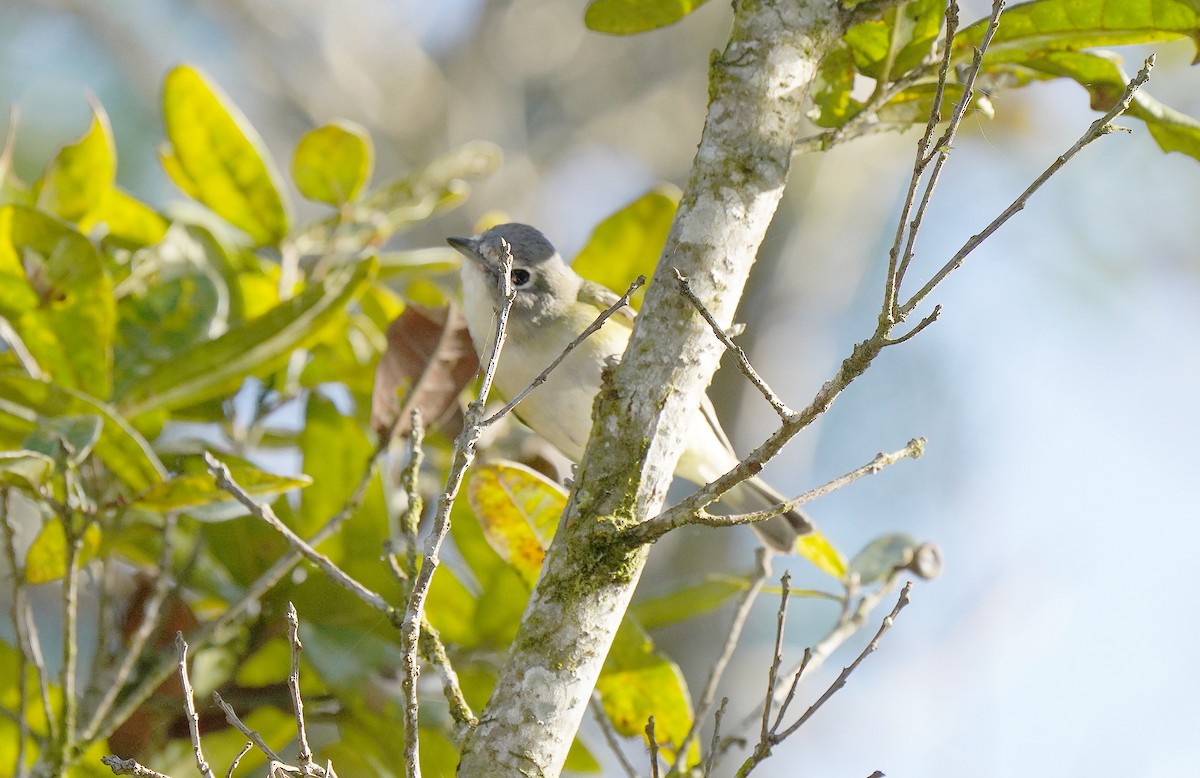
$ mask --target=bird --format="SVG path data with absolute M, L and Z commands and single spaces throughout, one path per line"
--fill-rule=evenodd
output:
M 512 256 L 509 279 L 513 296 L 507 322 L 506 341 L 496 367 L 493 388 L 508 401 L 529 386 L 571 342 L 621 298 L 611 290 L 578 275 L 540 230 L 526 224 L 505 222 L 472 237 L 449 237 L 446 242 L 465 257 L 460 270 L 463 312 L 472 342 L 484 361 L 495 339 L 497 313 L 502 301 L 501 271 L 506 250 Z M 513 408 L 517 418 L 571 461 L 579 463 L 592 428 L 592 411 L 604 368 L 622 356 L 632 331 L 635 312 L 625 305 L 568 355 L 524 401 Z M 674 474 L 700 487 L 714 480 L 740 462 L 719 422 L 710 399 L 705 395 L 689 419 L 686 444 Z M 802 510 L 792 509 L 776 517 L 750 525 L 767 547 L 780 554 L 795 551 L 797 539 L 813 531 L 813 523 Z M 753 476 L 723 495 L 720 503 L 733 512 L 742 513 L 769 509 L 787 500 L 758 476 Z

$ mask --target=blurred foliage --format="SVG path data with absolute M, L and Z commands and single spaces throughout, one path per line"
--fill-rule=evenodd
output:
M 312 721 L 333 728 L 317 744 L 318 760 L 333 758 L 343 774 L 396 775 L 403 760 L 398 687 L 399 641 L 383 617 L 306 565 L 275 586 L 251 608 L 243 607 L 253 584 L 288 550 L 277 534 L 218 488 L 199 454 L 215 451 L 238 483 L 302 536 L 310 537 L 338 513 L 350 514 L 340 531 L 319 546 L 330 559 L 395 605 L 403 601 L 407 585 L 380 561 L 396 534 L 398 510 L 392 472 L 368 470 L 382 430 L 415 406 L 452 431 L 459 409 L 459 387 L 472 371 L 451 313 L 434 309 L 453 296 L 457 257 L 450 249 L 391 250 L 390 238 L 465 201 L 472 181 L 489 176 L 501 163 L 496 146 L 472 141 L 395 178 L 375 183 L 374 143 L 365 129 L 344 121 L 316 127 L 299 138 L 289 167 L 297 192 L 326 208 L 316 220 L 298 224 L 283 177 L 262 139 L 230 99 L 199 70 L 184 64 L 168 72 L 162 93 L 163 169 L 201 208 L 166 216 L 116 185 L 117 148 L 106 111 L 95 103 L 86 131 L 54 156 L 31 184 L 11 171 L 12 134 L 0 156 L 0 423 L 0 492 L 6 563 L 15 575 L 13 638 L 0 648 L 0 776 L 13 775 L 18 745 L 26 763 L 74 775 L 98 773 L 96 757 L 114 748 L 166 771 L 191 759 L 177 689 L 168 683 L 119 721 L 95 715 L 108 684 L 123 698 L 145 683 L 154 660 L 169 659 L 172 630 L 192 631 L 234 608 L 237 616 L 193 654 L 196 689 L 220 689 L 271 743 L 282 748 L 294 737 L 283 689 L 287 645 L 281 640 L 286 603 L 298 603 L 305 647 L 302 672 Z M 520 463 L 500 461 L 476 468 L 453 517 L 452 540 L 462 564 L 439 566 L 429 595 L 427 617 L 442 635 L 470 705 L 484 706 L 566 502 L 562 487 Z M 1112 105 L 1127 78 L 1111 55 L 1084 48 L 1200 36 L 1200 10 L 1184 0 L 1132 0 L 1119 4 L 1045 0 L 1009 9 L 980 79 L 989 90 L 1063 77 L 1084 85 L 1098 111 Z M 850 30 L 822 65 L 811 117 L 820 128 L 843 128 L 868 108 L 851 90 L 865 77 L 893 92 L 870 119 L 888 125 L 923 123 L 930 106 L 944 15 L 938 1 L 912 0 Z M 648 631 L 708 614 L 748 587 L 744 578 L 691 581 L 633 606 L 598 683 L 604 709 L 619 733 L 638 738 L 650 713 L 667 757 L 692 724 L 692 702 L 679 667 L 658 649 Z M 52 662 L 39 671 L 21 611 L 32 586 L 61 587 L 74 580 L 104 602 L 76 710 L 79 733 L 100 733 L 64 750 L 63 680 Z M 679 190 L 662 185 L 601 221 L 575 261 L 579 272 L 621 293 L 635 275 L 652 273 L 679 201 Z M 914 541 L 889 534 L 851 560 L 825 538 L 812 536 L 803 554 L 836 579 L 870 586 L 911 560 Z M 593 0 L 584 17 L 591 28 L 626 35 L 678 21 L 700 3 L 660 0 Z M 1200 158 L 1200 124 L 1140 93 L 1129 114 L 1145 121 L 1162 148 Z M 457 735 L 437 694 L 422 687 L 422 760 L 429 775 L 454 771 Z M 115 676 L 138 631 L 149 582 L 166 574 L 176 583 L 163 621 L 127 677 Z M 210 759 L 229 761 L 241 742 L 219 719 L 203 718 Z M 439 481 L 449 450 L 449 437 L 430 434 L 426 481 Z M 962 29 L 952 49 L 955 65 L 968 61 L 983 28 Z M 590 744 L 576 743 L 568 768 L 598 771 Z M 40 636 L 45 656 L 63 657 L 62 632 Z M 161 529 L 179 520 L 166 549 Z M 263 763 L 255 755 L 242 762 L 242 773 Z

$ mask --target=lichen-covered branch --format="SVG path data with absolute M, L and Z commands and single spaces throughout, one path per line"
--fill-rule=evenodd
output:
M 567 511 L 491 699 L 466 745 L 459 768 L 459 776 L 558 775 L 611 643 L 645 562 L 646 547 L 627 540 L 619 531 L 658 512 L 681 451 L 687 420 L 709 381 L 721 354 L 705 322 L 678 293 L 670 267 L 687 276 L 694 294 L 720 325 L 727 328 L 760 244 L 783 193 L 806 99 L 820 60 L 842 31 L 838 4 L 829 0 L 806 3 L 771 0 L 737 4 L 729 45 L 710 65 L 710 109 L 692 173 L 622 363 L 609 373 L 596 403 L 596 426 L 578 471 Z

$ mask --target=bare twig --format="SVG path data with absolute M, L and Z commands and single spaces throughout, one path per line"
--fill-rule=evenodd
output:
M 303 647 L 298 635 L 299 625 L 298 615 L 294 604 L 289 601 L 287 610 L 288 636 L 290 647 L 290 669 L 287 684 L 292 701 L 296 722 L 297 731 L 298 759 L 300 769 L 306 775 L 311 772 L 313 754 L 308 742 L 303 709 L 303 702 L 300 690 L 300 678 L 299 659 Z
M 182 632 L 176 632 L 176 645 L 180 678 L 184 695 L 184 701 L 190 735 L 194 753 L 198 768 L 204 778 L 215 778 L 204 756 L 200 737 L 198 716 L 195 705 L 193 689 L 191 685 L 187 668 L 187 653 L 188 645 L 183 637 Z
M 770 734 L 770 715 L 777 682 L 779 669 L 782 663 L 783 655 L 783 641 L 786 623 L 786 617 L 789 599 L 790 577 L 790 572 L 785 572 L 781 579 L 781 590 L 780 603 L 777 613 L 777 621 L 772 662 L 769 668 L 767 690 L 762 711 L 760 733 L 760 742 L 768 742 Z
M 625 293 L 612 305 L 604 311 L 586 328 L 564 348 L 556 358 L 527 386 L 519 392 L 505 405 L 482 422 L 483 426 L 491 425 L 509 413 L 535 389 L 546 381 L 551 372 L 576 348 L 583 343 L 586 339 L 599 330 L 610 317 L 627 305 L 633 294 L 646 283 L 645 275 L 640 275 L 630 285 Z
M 191 637 L 193 645 L 202 645 L 212 637 L 246 616 L 250 609 L 298 563 L 304 558 L 300 552 L 293 550 L 278 560 L 245 589 L 241 597 L 230 605 L 220 616 L 200 627 Z M 153 692 L 174 671 L 175 663 L 171 656 L 163 656 L 155 666 L 141 675 L 136 686 L 127 692 L 123 702 L 105 719 L 93 721 L 94 726 L 80 742 L 80 751 L 98 739 L 107 739 Z M 338 532 L 343 522 L 353 514 L 364 497 L 380 457 L 387 450 L 392 434 L 383 437 L 368 459 L 362 476 L 354 492 L 339 512 L 332 517 L 308 541 L 311 546 L 317 546 Z
M 102 763 L 110 768 L 115 775 L 127 775 L 139 778 L 170 778 L 170 776 L 158 772 L 144 766 L 132 759 L 122 759 L 113 755 L 100 758 Z
M 955 106 L 947 127 L 928 153 L 928 133 L 919 146 L 913 173 L 919 177 L 931 160 L 936 160 L 925 187 L 915 215 L 908 227 L 904 252 L 897 266 L 889 262 L 889 287 L 892 291 L 891 306 L 887 312 L 894 317 L 897 312 L 895 307 L 896 297 L 914 254 L 915 241 L 944 166 L 949 157 L 949 151 L 963 119 L 974 98 L 974 86 L 982 66 L 984 56 L 996 32 L 1005 4 L 1004 0 L 994 0 L 988 25 L 979 45 L 974 51 L 972 63 L 967 72 L 963 87 L 963 92 Z M 946 53 L 938 83 L 938 100 L 945 86 L 945 76 L 952 39 L 948 34 Z M 951 5 L 947 13 L 948 26 L 952 13 L 957 19 L 957 8 Z M 932 124 L 940 107 L 935 103 L 930 119 Z M 889 260 L 894 260 L 898 245 L 894 245 Z M 906 201 L 906 212 L 911 206 L 911 201 Z
M 627 778 L 639 778 L 639 773 L 623 752 L 618 734 L 615 730 L 604 709 L 599 693 L 594 691 L 589 706 L 610 750 L 614 755 Z
M 51 756 L 51 765 L 61 768 L 68 764 L 75 747 L 77 730 L 78 702 L 76 687 L 78 605 L 78 570 L 82 541 L 83 527 L 73 526 L 74 511 L 66 509 L 59 514 L 63 524 L 65 541 L 65 571 L 62 583 L 62 666 L 60 670 L 59 687 L 62 693 L 61 717 L 55 751 Z
M 458 677 L 450 661 L 438 631 L 429 622 L 423 613 L 420 642 L 421 656 L 432 664 L 442 677 L 443 694 L 448 702 L 451 715 L 458 726 L 460 739 L 477 724 L 478 720 L 466 700 L 460 685 Z
M 205 459 L 209 472 L 214 476 L 217 486 L 231 495 L 255 516 L 267 523 L 285 538 L 290 546 L 319 567 L 334 582 L 344 587 L 372 607 L 389 615 L 394 610 L 380 595 L 368 589 L 343 571 L 331 560 L 297 535 L 279 519 L 269 505 L 259 503 L 238 484 L 233 479 L 227 466 L 210 453 L 206 451 Z
M 651 778 L 660 778 L 660 771 L 659 748 L 655 731 L 655 723 L 653 715 L 648 717 L 647 723 L 644 729 L 648 744 L 651 773 Z
M 35 669 L 39 682 L 42 705 L 48 730 L 48 740 L 52 743 L 57 735 L 57 726 L 51 702 L 48 674 L 40 641 L 40 635 L 27 598 L 23 598 L 23 619 L 25 627 L 25 633 L 28 640 L 29 658 Z
M 721 651 L 711 670 L 704 689 L 697 703 L 691 727 L 679 745 L 678 750 L 680 754 L 687 754 L 692 743 L 699 736 L 700 728 L 714 702 L 717 690 L 727 667 L 733 655 L 752 607 L 766 580 L 771 575 L 770 556 L 765 548 L 761 547 L 756 551 L 756 567 L 747 589 L 739 598 L 731 622 L 729 632 Z M 668 775 L 679 775 L 686 767 L 686 760 L 678 760 Z
M 837 678 L 813 704 L 798 719 L 785 729 L 781 730 L 782 714 L 768 728 L 765 714 L 760 739 L 750 756 L 743 762 L 736 774 L 737 778 L 746 778 L 756 766 L 769 757 L 773 748 L 795 732 L 804 724 L 835 694 L 844 687 L 849 677 L 866 658 L 877 649 L 883 636 L 891 627 L 900 611 L 908 604 L 911 582 L 904 586 L 895 606 L 884 620 L 874 637 L 852 663 L 843 669 Z M 764 706 L 764 711 L 769 711 L 775 696 L 775 689 L 770 687 Z M 780 625 L 775 645 L 779 646 L 784 605 L 781 605 Z M 802 673 L 806 665 L 802 665 L 796 676 Z M 773 665 L 773 671 L 778 667 Z
M 875 474 L 887 467 L 908 458 L 917 458 L 922 455 L 925 443 L 923 437 L 911 441 L 903 449 L 890 453 L 879 453 L 869 463 L 785 502 L 765 510 L 739 514 L 721 515 L 708 512 L 705 507 L 737 483 L 726 486 L 725 480 L 728 474 L 704 487 L 676 505 L 653 518 L 625 530 L 628 536 L 640 542 L 653 542 L 671 530 L 690 524 L 719 527 L 754 523 L 770 519 L 843 487 L 863 477 Z M 752 454 L 742 464 L 758 459 Z
M 30 735 L 29 718 L 23 713 L 27 710 L 28 698 L 27 670 L 29 663 L 30 648 L 24 626 L 23 614 L 27 613 L 27 606 L 23 570 L 18 564 L 15 543 L 16 527 L 8 511 L 8 489 L 0 489 L 0 530 L 4 537 L 4 549 L 12 584 L 12 598 L 10 604 L 10 615 L 17 654 L 16 680 L 17 684 L 17 703 L 14 709 L 22 714 L 15 717 L 18 728 L 14 778 L 23 778 L 28 772 L 25 762 L 26 742 Z M 11 144 L 14 130 L 15 112 L 10 118 L 9 134 L 6 143 Z M 4 153 L 0 158 L 1 163 L 11 153 L 7 144 Z M 48 714 L 47 721 L 51 720 Z
M 716 759 L 719 755 L 720 748 L 719 746 L 720 740 L 719 735 L 722 721 L 724 717 L 729 700 L 729 697 L 723 697 L 720 705 L 714 716 L 714 725 L 708 753 L 704 766 L 702 775 L 706 778 L 712 774 L 712 770 Z
M 272 761 L 284 764 L 280 756 L 264 742 L 257 732 L 248 728 L 240 719 L 233 708 L 222 698 L 218 692 L 214 691 L 212 697 L 225 714 L 227 722 L 239 730 L 260 750 Z M 297 768 L 290 768 L 297 773 Z
M 740 370 L 767 401 L 785 423 L 795 414 L 766 383 L 751 364 L 744 350 L 733 341 L 691 289 L 688 279 L 677 268 L 672 267 L 681 293 L 688 300 L 709 325 L 715 335 L 728 351 L 733 354 Z
M 165 513 L 158 569 L 153 590 L 142 611 L 142 619 L 124 649 L 121 662 L 106 691 L 93 711 L 81 737 L 82 743 L 90 742 L 109 713 L 119 694 L 124 687 L 142 656 L 146 644 L 159 623 L 159 613 L 166 598 L 174 587 L 174 580 L 170 573 L 174 544 L 174 530 L 177 519 L 175 511 Z
M 419 778 L 418 706 L 417 683 L 420 669 L 417 657 L 425 604 L 434 573 L 440 562 L 440 549 L 450 529 L 450 515 L 468 468 L 474 459 L 477 442 L 484 428 L 483 413 L 507 334 L 507 321 L 514 297 L 510 276 L 513 258 L 510 246 L 504 241 L 499 281 L 502 301 L 497 314 L 495 334 L 485 363 L 477 399 L 468 406 L 463 429 L 457 438 L 445 486 L 439 497 L 432 528 L 426 542 L 424 561 L 414 580 L 401 628 L 402 672 L 404 695 L 405 748 L 404 752 L 406 778 Z
M 981 231 L 971 237 L 937 273 L 899 309 L 900 316 L 906 316 L 918 305 L 952 272 L 960 266 L 968 255 L 1019 211 L 1023 210 L 1030 197 L 1080 151 L 1094 140 L 1113 131 L 1111 122 L 1128 109 L 1137 90 L 1146 83 L 1155 63 L 1155 54 L 1146 59 L 1143 67 L 1129 82 L 1121 97 L 1110 110 L 1094 121 L 1075 143 L 1052 163 L 998 216 Z
M 884 634 L 890 629 L 901 610 L 910 602 L 911 582 L 905 584 L 895 605 L 889 615 L 885 617 L 874 637 L 852 663 L 843 669 L 839 676 L 814 704 L 789 727 L 775 736 L 780 740 L 789 736 L 805 723 L 838 691 L 844 687 L 849 677 L 865 658 L 876 650 Z
M 407 505 L 400 518 L 399 526 L 405 554 L 405 565 L 404 572 L 406 581 L 410 583 L 416 579 L 418 568 L 418 552 L 417 548 L 419 523 L 424 507 L 424 503 L 419 491 L 418 478 L 423 459 L 423 450 L 422 446 L 424 432 L 420 409 L 414 407 L 411 418 L 408 452 L 408 460 L 401 474 L 400 487 L 407 497 Z
M 239 753 L 234 758 L 231 762 L 226 774 L 226 778 L 232 778 L 233 774 L 241 760 L 254 746 L 253 742 L 247 741 Z

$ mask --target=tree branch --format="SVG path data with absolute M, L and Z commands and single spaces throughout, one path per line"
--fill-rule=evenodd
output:
M 705 324 L 679 294 L 669 269 L 676 266 L 720 326 L 727 328 L 764 234 L 782 196 L 807 97 L 820 60 L 842 32 L 840 7 L 832 0 L 798 3 L 785 0 L 737 4 L 729 44 L 710 67 L 710 108 L 690 179 L 621 364 L 608 371 L 593 412 L 597 421 L 578 470 L 568 506 L 489 704 L 466 744 L 458 770 L 460 776 L 558 775 L 644 563 L 647 549 L 618 535 L 621 530 L 658 513 L 683 446 L 686 426 L 721 355 Z

